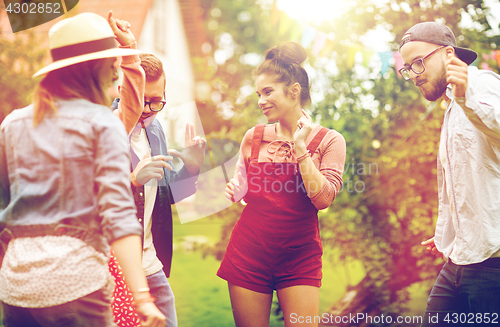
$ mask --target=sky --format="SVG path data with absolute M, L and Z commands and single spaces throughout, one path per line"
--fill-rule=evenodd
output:
M 291 18 L 310 22 L 335 19 L 340 17 L 354 2 L 347 0 L 308 0 L 305 2 L 302 0 L 277 0 L 276 3 L 278 8 L 286 12 Z M 484 3 L 492 10 L 492 15 L 490 23 L 496 23 L 497 27 L 500 22 L 500 0 L 484 0 Z M 388 0 L 375 0 L 374 2 L 386 3 Z
M 276 4 L 279 10 L 286 12 L 289 17 L 303 23 L 311 23 L 338 18 L 351 6 L 353 2 L 348 0 L 307 0 L 305 3 L 304 0 L 277 0 Z M 379 26 L 376 30 L 369 32 L 364 39 L 370 40 L 367 45 L 375 52 L 381 52 L 390 50 L 389 43 L 393 41 L 393 35 Z M 500 30 L 498 26 L 500 23 L 500 0 L 484 0 L 484 3 L 490 8 L 491 12 L 487 19 L 493 28 L 493 35 L 500 34 Z M 465 27 L 472 27 L 474 26 L 470 17 L 466 13 L 462 17 L 462 21 L 461 25 Z M 385 4 L 386 0 L 374 0 Z
M 341 17 L 349 8 L 354 1 L 344 0 L 276 0 L 276 5 L 279 10 L 284 12 L 291 18 L 300 23 L 314 25 L 326 20 L 330 20 Z M 394 41 L 394 35 L 381 26 L 377 26 L 377 28 L 366 33 L 360 40 L 367 49 L 376 52 L 392 51 L 391 45 Z M 484 0 L 485 5 L 490 8 L 490 14 L 486 17 L 493 29 L 491 34 L 496 35 L 500 34 L 500 30 L 498 26 L 500 22 L 500 0 Z M 323 98 L 325 93 L 324 84 L 320 76 L 316 76 L 314 68 L 305 66 L 308 73 L 315 82 L 315 87 L 312 91 L 313 103 L 319 103 Z M 375 69 L 355 66 L 363 70 L 362 74 L 366 74 L 380 71 L 381 64 L 377 56 L 373 56 L 370 61 L 370 66 L 376 65 Z M 475 26 L 469 14 L 465 12 L 462 15 L 461 27 L 470 28 L 482 28 Z M 374 99 L 365 99 L 364 107 L 377 111 L 378 106 Z M 328 73 L 335 74 L 338 72 L 336 65 L 332 63 Z M 389 0 L 373 0 L 374 2 L 387 3 Z M 260 0 L 272 3 L 273 0 Z M 410 10 L 409 6 L 406 10 Z

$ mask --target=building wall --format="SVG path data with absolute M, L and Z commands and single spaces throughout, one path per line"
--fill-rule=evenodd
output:
M 162 61 L 166 75 L 167 85 L 166 91 L 167 97 L 167 105 L 157 116 L 165 131 L 168 141 L 177 148 L 184 146 L 185 126 L 187 122 L 192 123 L 198 126 L 197 135 L 203 134 L 196 121 L 197 117 L 194 101 L 194 89 L 195 81 L 189 53 L 189 50 L 178 0 L 154 0 L 151 8 L 148 13 L 139 38 L 139 49 L 154 54 Z

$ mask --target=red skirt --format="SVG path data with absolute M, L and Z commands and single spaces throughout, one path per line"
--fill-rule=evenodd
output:
M 122 271 L 113 252 L 112 251 L 108 266 L 109 266 L 109 270 L 115 281 L 115 287 L 113 293 L 112 301 L 111 305 L 115 324 L 120 327 L 141 327 L 140 321 L 136 311 L 133 305 L 133 296 L 125 281 Z

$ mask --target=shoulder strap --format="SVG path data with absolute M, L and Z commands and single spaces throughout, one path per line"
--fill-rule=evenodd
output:
M 259 124 L 255 126 L 255 127 L 252 139 L 252 145 L 251 152 L 250 161 L 254 160 L 258 160 L 261 141 L 263 136 L 265 127 L 267 125 L 263 124 Z
M 314 154 L 322 140 L 326 134 L 329 130 L 328 128 L 322 127 L 310 143 L 307 148 L 312 157 L 313 153 Z

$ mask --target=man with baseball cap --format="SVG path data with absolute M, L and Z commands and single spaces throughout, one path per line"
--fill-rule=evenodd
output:
M 477 54 L 469 49 L 457 47 L 453 32 L 447 26 L 434 22 L 416 24 L 403 35 L 400 50 L 405 66 L 399 71 L 406 80 L 412 80 L 427 100 L 434 101 L 442 97 L 447 106 L 442 127 L 437 165 L 438 181 L 439 213 L 434 237 L 422 243 L 432 253 L 443 257 L 446 261 L 431 291 L 422 326 L 458 325 L 464 323 L 487 324 L 499 319 L 500 303 L 497 299 L 500 289 L 500 76 L 492 72 L 467 66 L 476 59 Z

